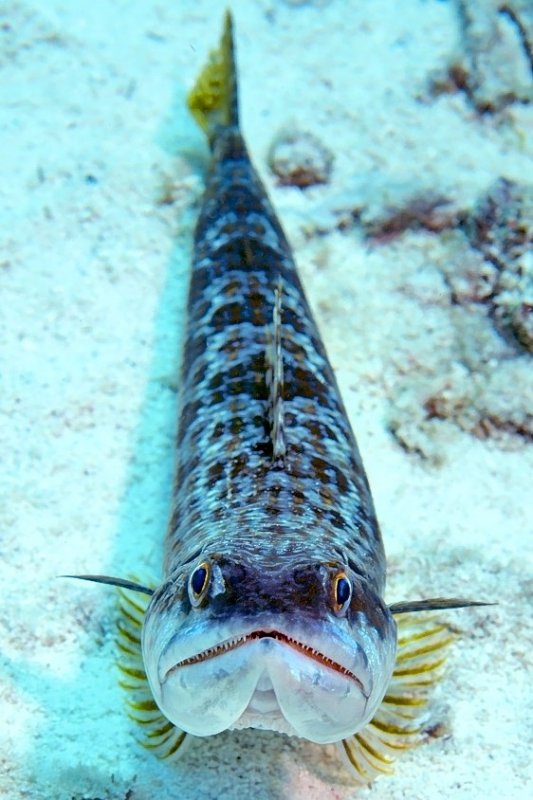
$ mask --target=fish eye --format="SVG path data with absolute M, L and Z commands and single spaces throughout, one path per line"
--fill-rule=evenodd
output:
M 352 587 L 349 579 L 344 571 L 339 571 L 334 576 L 332 584 L 332 606 L 335 613 L 341 615 L 345 613 L 349 605 L 352 594 Z
M 200 606 L 205 599 L 209 586 L 211 574 L 211 567 L 209 562 L 205 561 L 196 567 L 190 576 L 188 585 L 190 602 L 195 607 Z

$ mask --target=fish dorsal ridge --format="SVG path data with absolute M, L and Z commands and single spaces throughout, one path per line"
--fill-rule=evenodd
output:
M 269 416 L 272 446 L 272 456 L 275 463 L 282 463 L 286 453 L 286 445 L 283 421 L 284 412 L 283 401 L 284 372 L 283 367 L 282 332 L 282 280 L 280 276 L 274 290 L 274 301 L 273 308 L 272 329 L 267 348 L 267 382 L 269 386 Z

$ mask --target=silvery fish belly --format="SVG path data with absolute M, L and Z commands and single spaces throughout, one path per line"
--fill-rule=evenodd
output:
M 145 670 L 158 707 L 181 730 L 203 737 L 231 728 L 254 727 L 295 734 L 320 743 L 339 741 L 357 732 L 373 717 L 389 685 L 396 655 L 396 625 L 384 601 L 385 557 L 368 483 L 334 375 L 295 268 L 290 249 L 250 160 L 239 128 L 230 18 L 219 50 L 213 54 L 190 98 L 190 107 L 209 137 L 212 161 L 196 230 L 181 381 L 174 509 L 166 540 L 165 581 L 154 593 L 144 620 L 142 643 Z

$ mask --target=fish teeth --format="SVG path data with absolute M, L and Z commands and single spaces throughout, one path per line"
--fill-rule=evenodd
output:
M 249 642 L 265 638 L 275 639 L 292 647 L 329 668 L 346 676 L 354 681 L 363 689 L 359 678 L 348 669 L 316 649 L 292 637 L 277 631 L 268 631 L 258 630 L 246 635 L 238 636 L 206 649 L 177 663 L 167 671 L 167 676 L 179 668 L 199 663 L 227 652 Z

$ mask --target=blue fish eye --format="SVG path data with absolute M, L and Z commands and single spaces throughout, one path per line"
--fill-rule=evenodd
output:
M 337 602 L 342 605 L 349 600 L 351 593 L 351 588 L 348 580 L 343 577 L 338 580 L 337 585 Z
M 209 562 L 202 562 L 192 573 L 189 580 L 189 594 L 191 602 L 194 606 L 198 606 L 205 598 L 209 584 L 211 570 Z
M 340 571 L 335 576 L 333 580 L 333 610 L 338 614 L 345 612 L 351 598 L 352 590 L 350 581 L 344 572 Z
M 205 584 L 207 576 L 207 571 L 204 567 L 200 567 L 194 571 L 191 578 L 191 585 L 192 589 L 195 594 L 201 594 Z

